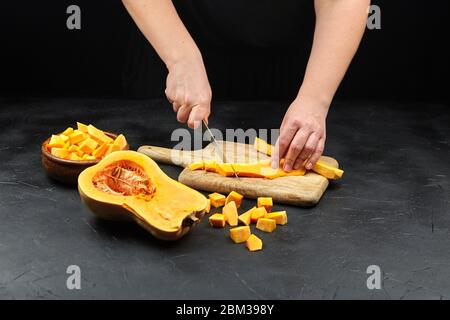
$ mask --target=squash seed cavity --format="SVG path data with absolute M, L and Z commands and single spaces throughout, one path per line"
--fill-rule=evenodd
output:
M 93 179 L 93 183 L 96 188 L 101 191 L 109 194 L 127 196 L 135 196 L 141 199 L 148 201 L 152 199 L 156 191 L 156 189 L 150 179 L 141 166 L 132 161 L 124 160 L 112 163 L 96 174 Z

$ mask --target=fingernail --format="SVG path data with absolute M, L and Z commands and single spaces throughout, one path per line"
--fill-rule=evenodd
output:
M 311 162 L 308 162 L 306 166 L 306 169 L 309 170 L 311 169 L 313 165 L 312 164 Z
M 290 164 L 285 164 L 284 167 L 284 171 L 291 171 L 292 168 Z

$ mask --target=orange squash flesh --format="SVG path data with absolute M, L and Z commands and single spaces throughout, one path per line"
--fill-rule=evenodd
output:
M 224 215 L 226 219 L 226 220 L 230 226 L 237 226 L 238 224 L 238 214 L 236 205 L 234 201 L 231 201 L 223 207 L 222 212 Z
M 265 208 L 267 212 L 271 212 L 272 211 L 273 201 L 271 197 L 258 197 L 257 200 L 257 207 L 265 207 Z
M 275 212 L 272 212 L 267 214 L 266 218 L 275 220 L 276 224 L 280 225 L 284 225 L 287 224 L 288 220 L 287 216 L 286 211 L 279 211 Z
M 210 199 L 207 199 L 207 206 L 205 211 L 206 213 L 210 213 L 211 206 L 211 202 Z
M 58 158 L 80 161 L 89 160 L 99 160 L 112 152 L 120 150 L 124 150 L 128 149 L 128 144 L 124 135 L 121 134 L 117 136 L 115 140 L 109 136 L 103 131 L 91 125 L 87 125 L 77 122 L 77 129 L 69 127 L 59 134 L 52 136 L 46 146 L 48 151 Z M 60 152 L 56 150 L 52 152 L 52 148 L 61 148 L 66 149 L 70 152 Z
M 156 237 L 165 240 L 176 240 L 188 232 L 192 227 L 196 225 L 204 214 L 207 207 L 206 198 L 198 192 L 168 177 L 158 166 L 155 162 L 145 155 L 132 151 L 117 151 L 104 158 L 97 164 L 84 170 L 78 177 L 78 187 L 81 198 L 86 205 L 93 213 L 102 218 L 112 220 L 133 220 L 150 232 Z
M 234 191 L 231 191 L 227 197 L 226 196 L 225 204 L 230 203 L 228 202 L 234 201 L 236 205 L 237 208 L 239 208 L 241 204 L 244 197 L 244 196 Z
M 273 179 L 286 176 L 301 176 L 305 174 L 305 170 L 301 169 L 286 172 L 280 168 L 275 169 L 271 168 L 269 160 L 265 160 L 260 162 L 250 163 L 218 163 L 211 161 L 205 166 L 203 165 L 207 162 L 195 162 L 188 166 L 189 169 L 194 170 L 204 170 L 218 173 L 220 175 L 229 177 L 234 176 L 235 171 L 238 176 L 243 177 L 260 178 Z
M 244 213 L 240 215 L 239 214 L 238 221 L 245 225 L 250 225 L 251 221 L 251 216 L 254 209 L 256 209 L 256 207 L 254 207 Z
M 210 203 L 213 207 L 217 208 L 222 206 L 225 205 L 226 197 L 219 193 L 215 192 L 213 193 L 208 195 L 209 200 L 210 198 Z
M 250 227 L 248 226 L 240 226 L 242 227 L 238 227 L 230 229 L 230 237 L 235 243 L 239 243 L 246 242 L 248 238 L 249 238 L 251 234 Z
M 257 223 L 257 222 L 260 218 L 264 218 L 267 214 L 265 207 L 261 207 L 257 208 L 254 208 L 254 209 L 251 214 L 251 222 L 253 223 Z
M 221 228 L 225 227 L 226 223 L 226 219 L 224 215 L 222 214 L 216 213 L 209 217 L 209 221 L 211 226 L 215 228 Z
M 256 228 L 258 229 L 265 232 L 273 232 L 276 228 L 276 221 L 272 219 L 265 218 L 261 218 L 257 220 Z
M 271 156 L 273 148 L 271 144 L 269 144 L 264 140 L 257 137 L 256 136 L 254 143 L 254 147 L 256 150 L 269 156 Z
M 252 234 L 247 240 L 246 243 L 246 247 L 247 247 L 249 251 L 255 251 L 262 250 L 263 244 L 261 239 L 256 236 L 257 235 Z
M 313 166 L 312 170 L 317 173 L 327 178 L 332 180 L 336 180 L 342 178 L 344 171 L 340 169 L 329 166 L 319 161 Z

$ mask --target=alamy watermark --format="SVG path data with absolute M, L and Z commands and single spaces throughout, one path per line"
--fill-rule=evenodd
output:
M 72 290 L 77 289 L 75 290 L 80 290 L 81 288 L 81 270 L 79 266 L 77 265 L 71 265 L 67 267 L 66 272 L 66 273 L 70 275 L 67 279 L 66 281 L 66 285 L 67 289 Z
M 381 8 L 377 5 L 372 5 L 368 7 L 368 13 L 369 15 L 367 21 L 367 28 L 370 30 L 377 30 L 381 29 Z
M 181 165 L 183 162 L 188 163 L 197 161 L 201 161 L 203 157 L 201 153 L 191 153 L 185 154 L 181 151 L 187 151 L 198 150 L 202 148 L 203 142 L 212 142 L 212 139 L 208 131 L 202 129 L 200 125 L 192 134 L 190 130 L 183 128 L 176 129 L 172 132 L 171 141 L 178 143 L 173 148 L 171 154 L 171 159 L 174 164 Z M 213 135 L 218 142 L 225 141 L 246 144 L 252 143 L 255 139 L 257 137 L 274 145 L 279 136 L 280 129 L 261 129 L 257 130 L 253 128 L 247 129 L 238 128 L 236 129 L 226 129 L 224 134 L 219 130 L 211 127 L 211 131 Z M 238 148 L 228 149 L 224 143 L 220 152 L 230 157 L 230 160 L 237 158 L 241 161 L 249 161 L 253 159 L 252 153 L 253 151 L 249 149 L 245 154 L 237 154 L 243 150 Z M 217 158 L 221 159 L 222 157 Z
M 79 6 L 77 5 L 71 5 L 67 7 L 66 12 L 66 13 L 70 15 L 68 16 L 66 21 L 66 25 L 69 30 L 80 30 L 81 28 L 81 10 Z
M 367 279 L 366 284 L 368 289 L 371 290 L 377 289 L 378 290 L 382 288 L 382 275 L 381 268 L 377 265 L 371 265 L 367 267 L 366 272 L 366 273 L 370 275 Z

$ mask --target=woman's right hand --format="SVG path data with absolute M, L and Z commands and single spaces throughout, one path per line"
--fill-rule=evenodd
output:
M 173 109 L 177 116 L 177 120 L 182 123 L 187 123 L 190 128 L 197 128 L 201 123 L 203 119 L 207 120 L 210 114 L 210 110 L 212 94 L 205 68 L 201 56 L 197 56 L 192 58 L 182 59 L 168 66 L 169 73 L 167 77 L 165 94 L 170 103 L 172 103 Z

